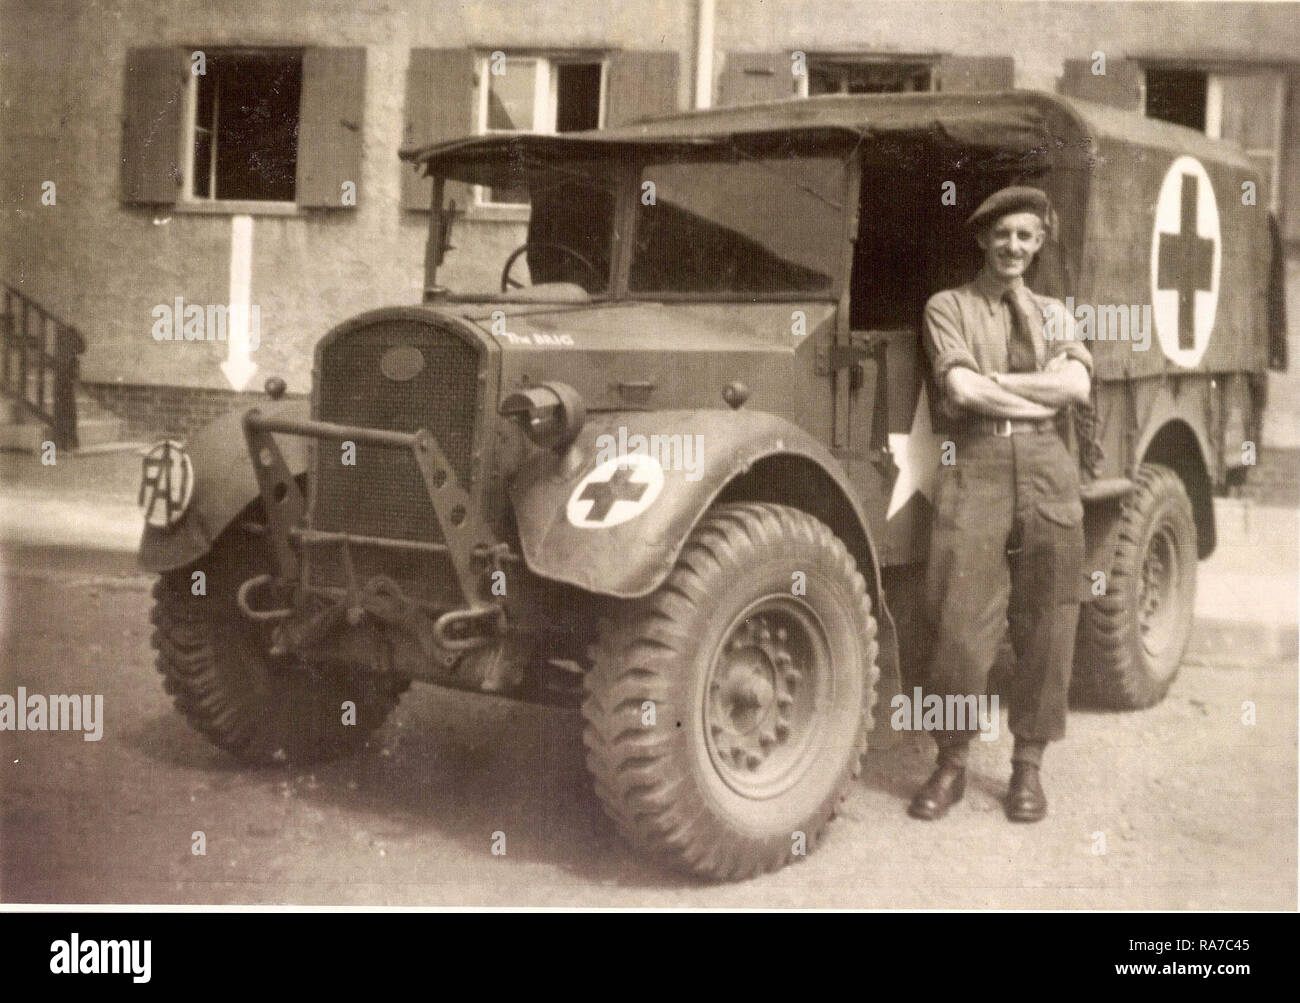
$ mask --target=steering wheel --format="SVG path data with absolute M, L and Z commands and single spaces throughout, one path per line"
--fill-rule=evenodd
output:
M 523 288 L 523 283 L 516 281 L 510 277 L 510 271 L 515 262 L 524 254 L 534 249 L 551 249 L 560 251 L 584 266 L 594 285 L 600 285 L 601 274 L 594 264 L 580 253 L 565 245 L 552 242 L 527 242 L 516 249 L 508 256 L 503 267 L 500 286 L 502 294 L 514 289 Z

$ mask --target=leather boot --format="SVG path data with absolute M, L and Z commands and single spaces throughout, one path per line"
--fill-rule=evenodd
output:
M 936 820 L 944 816 L 950 807 L 963 797 L 967 772 L 964 767 L 948 763 L 940 763 L 927 781 L 914 797 L 909 806 L 909 814 L 914 818 L 925 820 Z
M 1040 780 L 1040 771 L 1038 767 L 1024 762 L 1015 762 L 1013 766 L 1009 789 L 1005 805 L 1007 817 L 1012 821 L 1033 822 L 1043 819 L 1047 813 L 1047 802 Z

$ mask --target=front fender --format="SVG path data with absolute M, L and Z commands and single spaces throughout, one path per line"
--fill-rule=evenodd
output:
M 186 451 L 193 465 L 194 488 L 190 505 L 180 522 L 166 530 L 146 526 L 141 540 L 138 564 L 147 571 L 162 572 L 185 566 L 205 554 L 224 530 L 248 504 L 257 499 L 260 493 L 247 450 L 241 421 L 251 404 L 232 411 L 210 423 L 186 442 Z M 298 436 L 281 436 L 276 441 L 293 476 L 305 473 L 308 466 L 308 439 Z M 259 401 L 255 405 L 264 416 L 298 419 L 310 418 L 310 402 L 304 398 L 277 402 Z
M 866 518 L 838 461 L 818 441 L 784 419 L 761 411 L 716 411 L 603 412 L 590 416 L 577 439 L 563 455 L 542 454 L 524 466 L 512 481 L 510 491 L 523 555 L 529 569 L 539 576 L 617 598 L 637 598 L 649 594 L 666 579 L 693 527 L 729 482 L 763 458 L 780 455 L 802 457 L 816 464 L 834 481 L 852 507 L 864 537 L 868 536 Z M 607 483 L 617 456 L 654 455 L 662 472 L 662 489 L 641 492 L 650 502 L 628 519 L 626 513 L 643 505 L 641 500 L 603 511 L 590 485 Z M 658 479 L 654 471 L 631 475 L 646 483 Z M 862 568 L 869 581 L 876 569 Z
M 901 689 L 896 628 L 883 598 L 878 557 L 863 510 L 841 465 L 818 441 L 785 420 L 762 412 L 676 412 L 599 413 L 591 416 L 574 444 L 561 456 L 546 452 L 524 466 L 511 483 L 510 492 L 524 558 L 530 570 L 542 577 L 617 598 L 636 598 L 654 591 L 668 575 L 694 526 L 727 486 L 759 462 L 771 457 L 792 457 L 804 461 L 831 482 L 823 486 L 827 493 L 839 492 L 845 519 L 837 530 L 858 540 L 844 540 L 857 553 L 860 568 L 877 602 L 880 677 L 871 742 L 873 748 L 891 747 L 899 738 L 888 722 L 892 699 Z M 574 524 L 571 505 L 582 483 L 618 451 L 604 448 L 620 442 L 620 434 L 629 447 L 634 435 L 657 435 L 673 444 L 672 436 L 699 435 L 694 470 L 672 469 L 673 463 L 663 463 L 663 487 L 646 508 L 631 518 L 604 528 Z M 576 514 L 589 514 L 592 502 Z

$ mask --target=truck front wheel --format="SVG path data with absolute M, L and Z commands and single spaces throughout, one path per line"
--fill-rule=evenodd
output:
M 585 684 L 584 715 L 588 765 L 599 797 L 625 839 L 679 869 L 714 879 L 736 879 L 772 870 L 811 850 L 858 772 L 871 725 L 877 675 L 877 628 L 865 583 L 851 555 L 826 525 L 800 510 L 772 504 L 742 503 L 716 506 L 692 533 L 664 584 L 647 598 L 627 603 L 602 623 Z
M 250 531 L 249 523 L 241 518 L 224 533 L 207 556 L 190 567 L 162 574 L 154 585 L 153 641 L 165 688 L 189 724 L 222 749 L 248 763 L 294 762 L 303 763 L 354 753 L 389 714 L 410 680 L 375 675 L 362 667 L 339 664 L 315 665 L 290 656 L 271 657 L 268 628 L 245 620 L 234 599 L 241 582 L 272 567 L 265 535 Z
M 1191 633 L 1194 612 L 1197 563 L 1197 538 L 1192 506 L 1180 477 L 1170 468 L 1156 464 L 1144 464 L 1139 470 L 1134 491 L 1124 505 L 1117 544 L 1104 595 L 1081 607 L 1071 694 L 1076 704 L 1122 709 L 1148 708 L 1162 700 L 1176 676 Z

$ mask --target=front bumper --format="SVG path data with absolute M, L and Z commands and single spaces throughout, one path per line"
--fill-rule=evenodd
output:
M 252 578 L 239 589 L 239 607 L 251 620 L 283 621 L 276 629 L 276 648 L 283 653 L 317 643 L 345 620 L 354 627 L 370 617 L 385 623 L 411 625 L 419 612 L 433 617 L 427 637 L 444 655 L 486 645 L 505 633 L 505 608 L 484 598 L 480 584 L 483 568 L 500 570 L 502 563 L 519 559 L 488 528 L 434 436 L 424 429 L 410 433 L 266 415 L 254 407 L 243 416 L 243 431 L 265 509 L 277 574 Z M 276 442 L 274 433 L 410 451 L 421 475 L 444 542 L 399 539 L 312 529 L 307 518 L 307 503 Z M 454 572 L 460 605 L 450 610 L 408 595 L 390 578 L 378 575 L 362 582 L 356 574 L 350 552 L 354 545 L 447 554 Z M 302 573 L 302 556 L 317 548 L 336 548 L 347 580 L 342 588 L 309 583 Z M 254 608 L 254 597 L 277 586 L 293 587 L 296 602 L 291 606 Z M 327 600 L 325 607 L 306 616 L 308 596 Z

